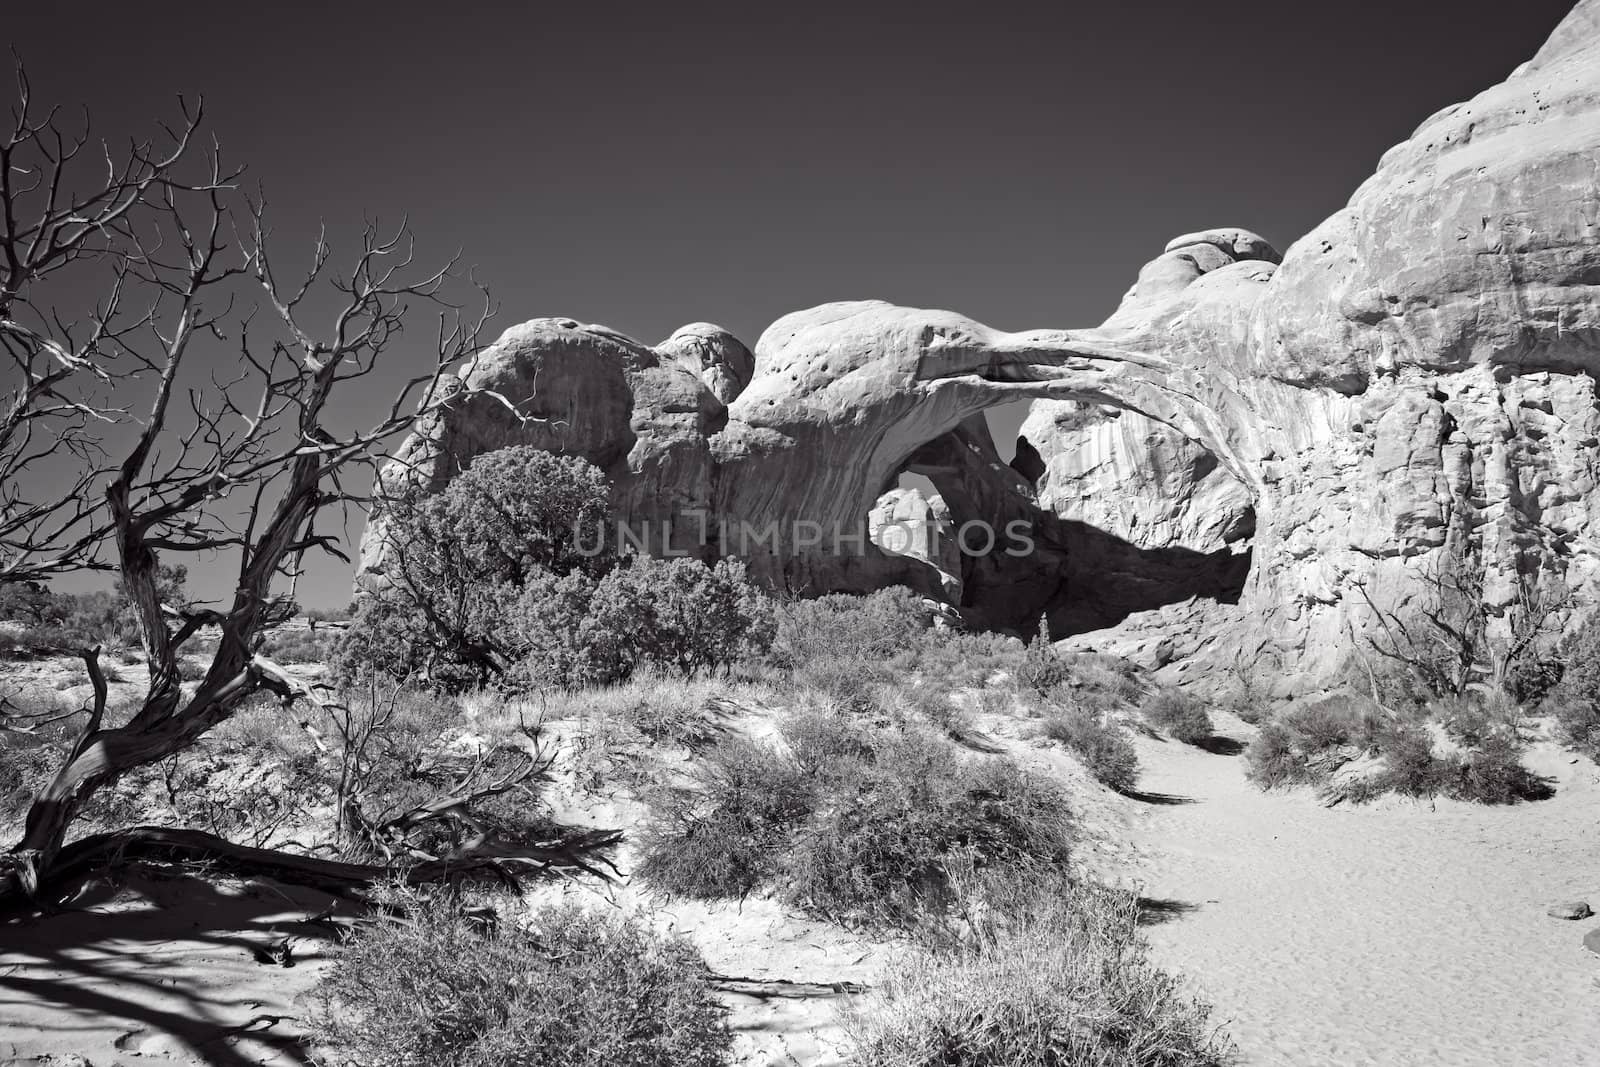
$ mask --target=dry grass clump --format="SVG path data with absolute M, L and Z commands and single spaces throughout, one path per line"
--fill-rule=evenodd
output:
M 1105 715 L 1077 705 L 1057 705 L 1042 723 L 1042 734 L 1061 743 L 1086 767 L 1097 781 L 1118 792 L 1130 792 L 1136 787 L 1139 771 L 1137 754 L 1127 730 Z
M 718 1067 L 729 1062 L 731 1039 L 724 1007 L 709 986 L 704 960 L 686 940 L 654 934 L 637 919 L 589 913 L 572 906 L 547 907 L 535 913 L 526 930 L 504 919 L 483 924 L 448 902 L 410 901 L 401 922 L 375 922 L 344 947 L 319 983 L 313 1036 L 331 1047 L 337 1062 L 366 1067 L 677 1067 Z
M 1163 687 L 1151 692 L 1140 708 L 1146 722 L 1181 742 L 1191 744 L 1200 744 L 1214 736 L 1214 725 L 1209 714 L 1201 703 L 1177 690 Z
M 872 993 L 845 1010 L 844 1022 L 853 1064 L 865 1067 L 1203 1067 L 1232 1062 L 1230 1043 L 1208 1022 L 1209 1008 L 1182 995 L 1175 978 L 1151 964 L 1138 930 L 1138 904 L 1132 895 L 1097 886 L 1047 878 L 1001 882 L 983 878 L 978 889 L 962 887 L 960 908 L 966 920 L 964 936 L 898 959 Z

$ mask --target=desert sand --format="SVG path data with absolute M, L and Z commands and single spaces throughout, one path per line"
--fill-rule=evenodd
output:
M 1215 1020 L 1233 1033 L 1243 1064 L 1264 1067 L 1495 1067 L 1600 1063 L 1600 958 L 1583 949 L 1582 937 L 1600 918 L 1571 923 L 1546 916 L 1548 904 L 1575 898 L 1600 902 L 1600 769 L 1545 741 L 1530 746 L 1526 762 L 1557 786 L 1551 800 L 1500 808 L 1388 799 L 1364 807 L 1323 807 L 1309 790 L 1263 793 L 1246 781 L 1242 757 L 1140 736 L 1141 795 L 1123 798 L 1098 787 L 1064 750 L 1030 741 L 1031 720 L 1004 712 L 981 723 L 996 744 L 1041 772 L 1061 777 L 1080 799 L 1080 860 L 1099 876 L 1137 888 L 1151 903 L 1150 937 L 1157 958 L 1216 1006 Z M 311 988 L 330 949 L 331 924 L 305 921 L 328 911 L 346 918 L 351 909 L 319 894 L 262 883 L 211 882 L 188 877 L 136 880 L 117 894 L 92 888 L 61 913 L 0 926 L 0 1064 L 112 1065 L 193 1064 L 302 1064 L 312 1062 L 300 1039 Z M 534 895 L 565 895 L 595 906 L 642 910 L 661 926 L 690 935 L 720 975 L 799 983 L 870 982 L 893 948 L 831 926 L 798 918 L 767 898 L 712 904 L 657 899 L 637 883 L 608 888 L 566 881 Z M 836 996 L 785 996 L 728 993 L 740 1067 L 819 1067 L 841 1063 Z M 623 825 L 639 816 L 621 796 L 582 815 Z M 294 966 L 285 969 L 256 954 L 291 937 Z M 747 709 L 738 729 L 759 737 L 771 726 L 765 709 Z M 1242 743 L 1253 730 L 1229 715 L 1217 716 L 1224 732 Z
M 1158 961 L 1190 978 L 1231 1031 L 1247 1064 L 1342 1067 L 1569 1067 L 1600 1063 L 1600 958 L 1584 949 L 1581 938 L 1599 919 L 1566 922 L 1545 915 L 1550 903 L 1577 898 L 1600 906 L 1600 770 L 1545 741 L 1529 747 L 1529 769 L 1554 779 L 1557 793 L 1549 800 L 1507 807 L 1387 799 L 1369 806 L 1324 808 L 1307 790 L 1262 793 L 1244 779 L 1241 758 L 1214 755 L 1188 746 L 1140 738 L 1141 787 L 1167 801 L 1147 805 L 1133 836 L 1141 857 L 1133 869 L 1148 896 L 1168 903 L 1167 920 L 1147 929 Z M 1250 728 L 1222 715 L 1241 739 Z

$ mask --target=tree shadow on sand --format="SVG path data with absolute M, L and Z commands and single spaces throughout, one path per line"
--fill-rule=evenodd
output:
M 215 884 L 194 876 L 134 877 L 119 885 L 93 884 L 59 911 L 8 918 L 0 927 L 0 1034 L 27 1055 L 74 1052 L 96 1059 L 93 1034 L 111 1034 L 112 1050 L 138 1056 L 148 1047 L 180 1045 L 193 1056 L 218 1067 L 241 1067 L 263 1063 L 312 1065 L 291 1001 L 315 980 L 311 973 L 284 970 L 317 959 L 340 932 L 332 916 L 354 917 L 363 906 L 313 890 L 260 881 Z

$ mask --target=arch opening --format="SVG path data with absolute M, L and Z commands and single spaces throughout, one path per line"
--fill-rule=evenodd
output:
M 1124 409 L 1066 401 L 1022 401 L 994 416 L 986 410 L 914 450 L 875 507 L 874 543 L 912 568 L 912 585 L 957 607 L 970 625 L 1027 636 L 1044 615 L 1057 638 L 1110 627 L 1133 614 L 1194 598 L 1236 604 L 1250 574 L 1255 516 L 1252 497 L 1208 449 L 1169 426 Z M 884 531 L 896 523 L 915 527 L 916 537 L 894 528 L 895 543 L 884 543 Z M 1010 432 L 1011 455 L 1002 454 L 995 428 Z M 996 538 L 998 551 L 967 551 L 982 546 L 986 530 Z M 1027 531 L 1020 541 L 1007 540 L 1014 527 Z

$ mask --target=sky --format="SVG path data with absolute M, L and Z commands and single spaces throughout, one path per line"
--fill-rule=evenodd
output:
M 1384 153 L 1437 109 L 1483 90 L 1529 58 L 1571 5 L 1561 0 L 1351 3 L 919 4 L 425 4 L 12 4 L 0 34 L 25 60 L 38 100 L 89 107 L 98 133 L 122 137 L 172 113 L 175 93 L 205 93 L 210 129 L 267 195 L 280 260 L 307 256 L 319 222 L 345 248 L 365 217 L 410 218 L 425 260 L 461 251 L 501 304 L 494 332 L 537 315 L 602 323 L 652 343 L 688 321 L 721 323 L 753 347 L 763 328 L 783 313 L 830 300 L 872 298 L 959 311 L 1003 329 L 1092 326 L 1109 314 L 1138 271 L 1173 235 L 1214 226 L 1246 226 L 1284 247 L 1344 203 Z M 348 597 L 343 571 L 325 569 L 301 602 L 332 606 Z M 398 381 L 421 355 L 401 352 L 393 373 Z M 1004 439 L 1018 413 L 998 417 Z

